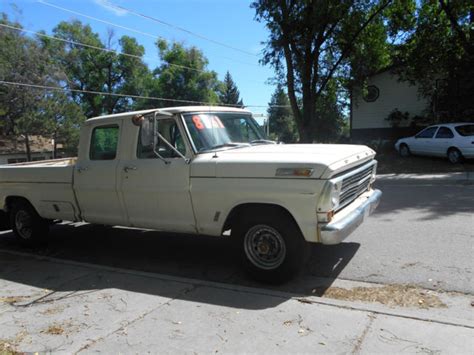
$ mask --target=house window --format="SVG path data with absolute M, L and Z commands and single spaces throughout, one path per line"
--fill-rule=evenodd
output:
M 364 95 L 364 100 L 367 102 L 373 102 L 377 100 L 379 96 L 380 92 L 378 87 L 374 85 L 369 85 L 367 88 L 367 93 L 368 94 Z

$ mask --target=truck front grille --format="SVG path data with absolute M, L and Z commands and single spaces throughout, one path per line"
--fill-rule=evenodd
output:
M 368 164 L 347 174 L 342 176 L 342 182 L 338 210 L 342 209 L 344 207 L 349 204 L 353 201 L 363 193 L 369 189 L 371 182 L 373 173 L 375 173 L 376 166 L 376 162 L 374 161 Z

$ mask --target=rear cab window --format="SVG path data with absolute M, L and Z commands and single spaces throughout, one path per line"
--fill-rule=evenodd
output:
M 89 156 L 90 160 L 113 160 L 116 158 L 117 152 L 119 133 L 119 125 L 108 125 L 106 126 L 99 126 L 94 128 L 91 136 L 91 140 L 89 152 Z
M 467 125 L 462 125 L 455 127 L 455 129 L 459 135 L 466 137 L 470 137 L 474 136 L 474 124 L 465 124 Z

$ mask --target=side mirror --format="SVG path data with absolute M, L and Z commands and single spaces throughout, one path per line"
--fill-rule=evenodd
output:
M 152 118 L 145 118 L 141 125 L 140 136 L 141 140 L 141 144 L 144 146 L 150 146 L 155 143 L 154 142 L 154 119 Z

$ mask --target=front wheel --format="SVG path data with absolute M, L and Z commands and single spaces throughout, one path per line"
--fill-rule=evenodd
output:
M 304 239 L 296 223 L 288 216 L 278 211 L 272 215 L 268 213 L 259 213 L 247 216 L 237 230 L 237 236 L 241 251 L 241 255 L 244 267 L 251 277 L 259 281 L 276 284 L 287 281 L 297 274 L 301 269 L 308 254 L 309 245 Z
M 407 144 L 401 144 L 399 149 L 399 153 L 401 157 L 407 157 L 411 155 L 410 149 L 409 148 Z
M 44 242 L 48 234 L 49 228 L 47 221 L 40 217 L 34 208 L 26 201 L 17 201 L 12 207 L 10 211 L 10 224 L 17 239 L 23 246 L 33 247 L 37 246 Z

